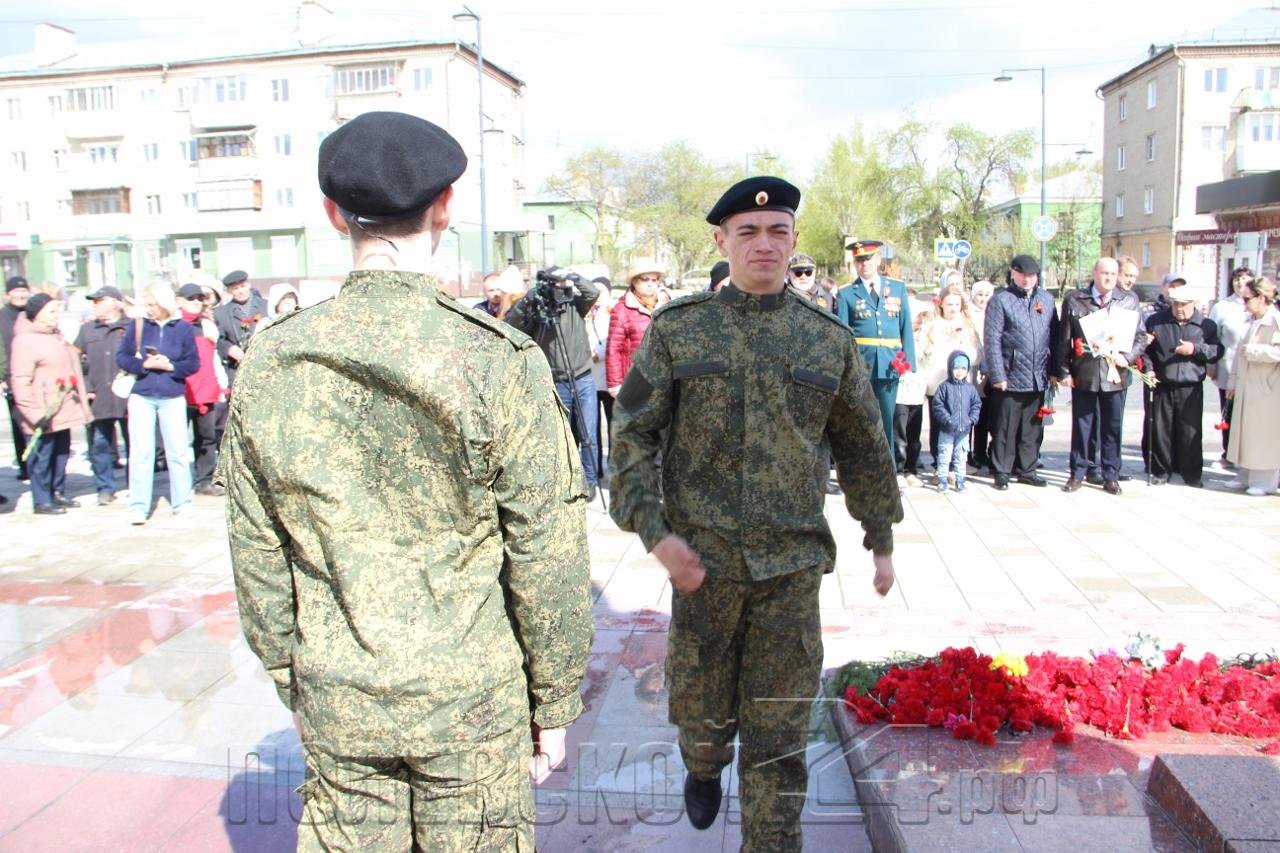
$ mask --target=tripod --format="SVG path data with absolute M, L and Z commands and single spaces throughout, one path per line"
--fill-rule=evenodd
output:
M 571 362 L 566 344 L 563 337 L 560 315 L 564 309 L 560 306 L 549 307 L 544 303 L 539 302 L 536 309 L 536 321 L 538 326 L 535 341 L 541 350 L 549 328 L 554 328 L 554 345 L 562 365 L 568 366 Z M 579 450 L 582 442 L 590 443 L 594 437 L 587 430 L 585 417 L 578 400 L 576 379 L 570 370 L 568 380 L 570 387 L 570 417 L 579 437 Z M 598 490 L 602 507 L 607 513 L 608 507 L 602 490 Z M 600 473 L 597 469 L 597 481 Z

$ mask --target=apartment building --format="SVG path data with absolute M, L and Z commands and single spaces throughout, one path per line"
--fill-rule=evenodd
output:
M 128 292 L 162 273 L 184 278 L 203 273 L 218 276 L 240 267 L 259 283 L 337 279 L 349 268 L 349 248 L 324 217 L 316 177 L 317 149 L 328 133 L 357 114 L 375 110 L 397 110 L 419 115 L 447 128 L 467 150 L 470 168 L 457 184 L 454 224 L 439 254 L 441 278 L 463 288 L 480 278 L 479 76 L 476 51 L 464 42 L 409 40 L 353 44 L 315 43 L 269 48 L 208 45 L 198 56 L 159 42 L 145 46 L 76 45 L 74 33 L 38 24 L 35 53 L 0 61 L 0 235 L 0 262 L 5 276 L 17 273 L 73 291 L 113 284 Z M 485 167 L 491 263 L 519 254 L 516 244 L 524 240 L 522 80 L 486 59 L 483 81 Z
M 1173 270 L 1197 282 L 1224 287 L 1229 268 L 1255 253 L 1264 237 L 1221 227 L 1212 214 L 1196 213 L 1197 186 L 1280 167 L 1280 23 L 1280 10 L 1260 9 L 1222 25 L 1203 38 L 1151 48 L 1147 59 L 1098 88 L 1105 105 L 1101 251 L 1104 256 L 1132 255 L 1142 267 L 1141 283 L 1154 283 Z

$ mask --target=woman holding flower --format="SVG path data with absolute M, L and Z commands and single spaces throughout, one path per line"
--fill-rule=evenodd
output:
M 1275 492 L 1280 484 L 1280 444 L 1275 439 L 1275 425 L 1280 419 L 1280 329 L 1280 315 L 1273 306 L 1277 291 L 1275 283 L 1266 278 L 1259 278 L 1247 284 L 1242 291 L 1250 324 L 1241 338 L 1227 395 L 1232 402 L 1232 419 L 1227 458 L 1238 467 L 1239 484 L 1245 486 L 1249 495 L 1259 496 Z
M 190 505 L 192 498 L 192 449 L 187 439 L 186 378 L 197 372 L 200 365 L 193 325 L 183 320 L 173 289 L 166 282 L 158 281 L 149 286 L 144 293 L 143 300 L 146 315 L 139 342 L 135 337 L 135 324 L 130 324 L 117 352 L 117 366 L 138 376 L 127 403 L 130 444 L 129 465 L 129 515 L 131 524 L 144 525 L 150 510 L 152 493 L 156 425 L 159 424 L 168 466 L 171 509 L 178 514 Z
M 932 413 L 932 403 L 939 386 L 948 376 L 947 361 L 950 354 L 957 350 L 963 351 L 970 359 L 970 381 L 976 382 L 982 359 L 982 345 L 966 303 L 963 285 L 950 283 L 940 294 L 938 313 L 927 326 L 922 344 L 927 406 Z M 939 428 L 930 417 L 930 452 L 937 467 Z
M 91 416 L 84 394 L 84 384 L 79 357 L 63 338 L 58 328 L 60 302 L 43 293 L 37 293 L 29 299 L 15 326 L 11 363 L 11 385 L 22 431 L 32 438 L 26 453 L 35 514 L 65 514 L 67 507 L 78 507 L 79 503 L 65 495 L 65 474 L 70 452 L 71 428 L 89 423 Z

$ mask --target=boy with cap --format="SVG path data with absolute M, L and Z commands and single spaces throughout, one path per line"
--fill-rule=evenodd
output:
M 752 177 L 730 187 L 707 216 L 717 245 L 730 264 L 729 282 L 720 290 L 680 298 L 657 310 L 616 400 L 610 479 L 613 489 L 612 516 L 622 530 L 634 531 L 669 573 L 673 588 L 666 665 L 670 720 L 679 727 L 679 746 L 687 770 L 684 805 L 695 828 L 709 828 L 720 810 L 722 769 L 734 759 L 734 734 L 739 733 L 744 850 L 799 851 L 807 777 L 805 746 L 811 702 L 818 689 L 822 660 L 818 592 L 823 574 L 834 569 L 835 544 L 823 513 L 829 456 L 834 457 L 849 512 L 865 529 L 863 546 L 874 553 L 875 587 L 882 596 L 893 586 L 892 525 L 903 518 L 901 496 L 864 363 L 845 325 L 786 286 L 787 263 L 796 245 L 794 219 L 800 190 L 778 177 Z
M 1147 337 L 1146 354 L 1158 380 L 1153 390 L 1150 443 L 1151 483 L 1157 485 L 1167 483 L 1171 473 L 1176 470 L 1188 486 L 1202 487 L 1203 451 L 1202 443 L 1203 385 L 1210 364 L 1218 362 L 1224 355 L 1224 347 L 1219 339 L 1216 324 L 1197 310 L 1195 294 L 1183 277 L 1176 276 L 1164 292 L 1168 305 L 1147 319 L 1145 330 Z
M 917 367 L 908 291 L 904 282 L 881 277 L 879 270 L 882 242 L 873 239 L 851 242 L 846 247 L 851 254 L 858 275 L 854 281 L 840 289 L 837 295 L 837 314 L 853 331 L 858 349 L 866 361 L 874 393 L 880 412 L 888 446 L 893 446 L 893 421 L 899 372 L 895 365 L 904 359 L 913 372 Z
M 442 129 L 420 118 L 392 111 L 360 114 L 324 139 L 317 166 L 326 215 L 337 231 L 351 237 L 355 266 L 336 297 L 290 314 L 262 331 L 243 362 L 232 399 L 218 475 L 227 487 L 228 528 L 243 629 L 286 705 L 297 712 L 311 778 L 303 785 L 299 848 L 382 850 L 533 849 L 531 775 L 541 782 L 564 757 L 564 730 L 583 708 L 578 692 L 593 634 L 581 469 L 542 354 L 525 335 L 440 293 L 431 274 L 432 255 L 451 219 L 454 182 L 467 166 L 461 146 Z

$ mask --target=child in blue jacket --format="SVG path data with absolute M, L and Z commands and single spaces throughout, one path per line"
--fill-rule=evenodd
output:
M 965 492 L 965 468 L 970 432 L 980 417 L 981 399 L 977 389 L 969 379 L 970 367 L 969 356 L 961 350 L 955 350 L 947 359 L 947 380 L 939 385 L 932 402 L 931 416 L 940 428 L 938 466 L 938 492 L 946 492 L 948 488 L 947 476 L 948 468 L 955 474 L 956 492 Z

